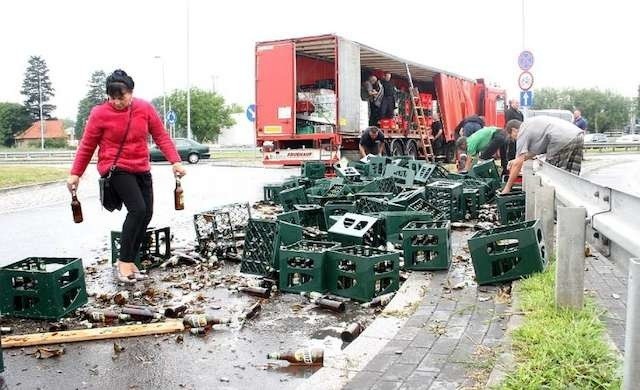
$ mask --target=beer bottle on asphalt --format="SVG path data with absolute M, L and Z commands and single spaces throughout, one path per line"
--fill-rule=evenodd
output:
M 322 349 L 315 349 L 306 348 L 294 351 L 289 351 L 282 353 L 275 352 L 267 354 L 267 359 L 280 360 L 284 360 L 289 362 L 293 364 L 310 365 L 322 365 L 324 352 Z
M 75 187 L 72 191 L 72 198 L 71 207 L 72 209 L 73 219 L 75 223 L 79 223 L 83 222 L 83 217 L 82 213 L 81 204 L 78 199 Z
M 182 187 L 181 186 L 181 180 L 179 176 L 176 176 L 175 180 L 176 184 L 174 192 L 174 196 L 175 210 L 184 210 L 184 192 Z

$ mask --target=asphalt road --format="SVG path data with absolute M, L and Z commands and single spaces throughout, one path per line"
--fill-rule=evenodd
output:
M 597 184 L 613 188 L 633 195 L 640 196 L 640 165 L 640 153 L 630 154 L 622 154 L 614 153 L 608 154 L 588 153 L 584 162 L 581 176 Z
M 294 388 L 301 380 L 313 374 L 316 369 L 274 365 L 265 358 L 267 353 L 314 345 L 340 350 L 339 330 L 356 316 L 371 316 L 352 303 L 347 313 L 339 314 L 317 310 L 297 294 L 284 294 L 264 302 L 261 316 L 243 326 L 217 327 L 206 338 L 184 334 L 184 343 L 176 343 L 176 336 L 143 337 L 119 340 L 126 350 L 114 355 L 113 341 L 106 341 L 68 344 L 64 355 L 55 359 L 38 360 L 31 354 L 33 348 L 4 350 L 5 371 L 3 375 L 10 389 L 203 389 Z M 109 213 L 100 209 L 98 200 L 95 167 L 91 166 L 79 189 L 85 220 L 82 224 L 73 224 L 68 192 L 62 184 L 0 194 L 0 264 L 5 265 L 29 256 L 81 257 L 87 265 L 109 256 L 108 237 L 110 230 L 119 230 L 124 216 L 124 212 Z M 173 209 L 173 179 L 168 165 L 153 165 L 155 214 L 152 222 L 154 226 L 170 226 L 177 240 L 195 239 L 191 216 L 196 212 L 235 202 L 252 202 L 262 198 L 262 187 L 264 183 L 277 182 L 300 171 L 288 169 L 237 168 L 199 164 L 188 168 L 188 174 L 183 181 L 186 209 L 178 212 Z M 221 287 L 201 291 L 217 305 L 206 308 L 222 316 L 233 317 L 256 300 Z M 98 281 L 88 282 L 88 290 L 115 291 L 106 263 L 100 270 L 107 276 Z M 225 266 L 222 272 L 236 274 L 238 264 Z M 173 294 L 179 299 L 185 297 L 178 291 Z

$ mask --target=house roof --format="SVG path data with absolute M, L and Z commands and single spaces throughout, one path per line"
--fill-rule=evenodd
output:
M 68 136 L 65 132 L 63 122 L 62 120 L 45 120 L 45 131 L 44 138 L 52 139 L 59 138 L 67 138 Z M 40 121 L 36 121 L 26 130 L 14 137 L 17 140 L 40 139 L 41 137 Z

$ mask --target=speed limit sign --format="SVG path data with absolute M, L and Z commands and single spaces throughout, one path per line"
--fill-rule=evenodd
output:
M 523 71 L 518 78 L 518 84 L 521 90 L 526 91 L 530 89 L 533 85 L 533 83 L 534 79 L 532 74 L 528 71 Z

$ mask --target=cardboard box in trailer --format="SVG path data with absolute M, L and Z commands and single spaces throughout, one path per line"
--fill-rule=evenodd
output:
M 473 80 L 442 70 L 408 61 L 336 35 L 322 35 L 257 43 L 255 48 L 256 62 L 256 138 L 263 151 L 264 164 L 298 165 L 303 161 L 322 160 L 330 164 L 340 159 L 341 155 L 356 156 L 360 134 L 368 126 L 369 106 L 362 96 L 363 82 L 372 74 L 382 78 L 387 71 L 392 74 L 391 81 L 397 91 L 397 109 L 393 117 L 381 119 L 377 124 L 385 134 L 385 153 L 391 155 L 411 155 L 420 158 L 421 136 L 416 127 L 409 87 L 411 80 L 418 91 L 427 115 L 427 131 L 430 135 L 431 115 L 438 111 L 443 124 L 446 146 L 451 147 L 455 140 L 454 129 L 461 120 L 470 115 L 483 115 L 487 125 L 504 126 L 505 90 L 486 85 L 482 79 Z

